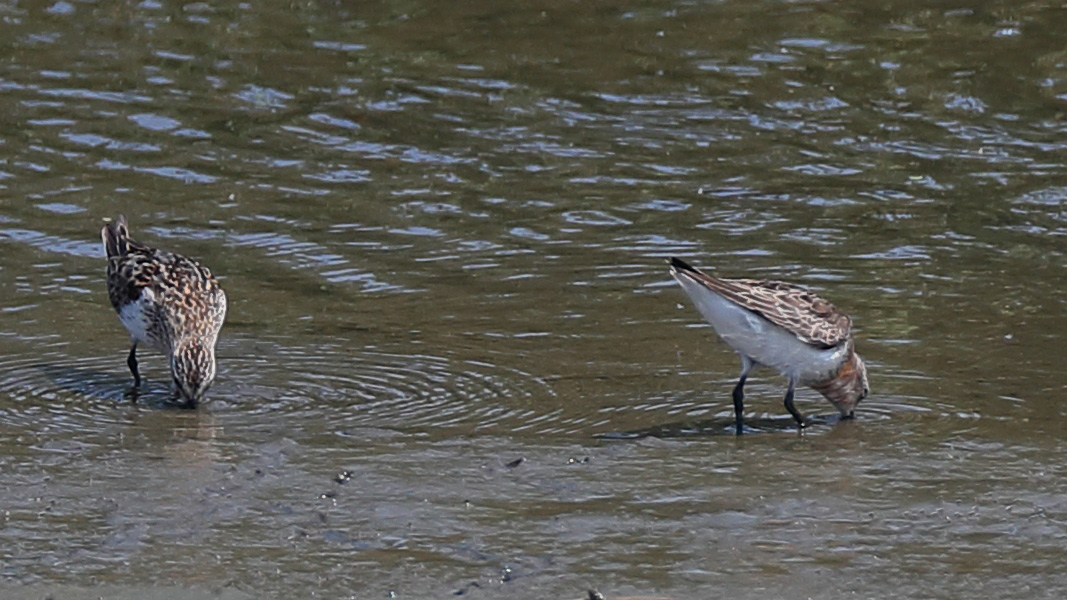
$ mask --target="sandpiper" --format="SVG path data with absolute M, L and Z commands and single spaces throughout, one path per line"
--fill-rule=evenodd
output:
M 198 262 L 180 255 L 156 249 L 130 239 L 126 216 L 120 215 L 113 221 L 107 222 L 101 232 L 107 256 L 107 282 L 109 298 L 133 340 L 127 362 L 134 379 L 134 387 L 139 387 L 141 382 L 136 355 L 138 344 L 143 343 L 165 354 L 168 359 L 179 402 L 188 407 L 195 407 L 212 383 L 216 374 L 215 348 L 219 331 L 224 321 L 227 303 L 225 294 L 210 271 Z
M 865 364 L 855 351 L 850 317 L 825 300 L 801 287 L 783 282 L 716 278 L 699 271 L 678 258 L 670 258 L 670 272 L 721 338 L 740 355 L 742 366 L 739 380 L 733 390 L 736 432 L 742 434 L 743 390 L 747 376 L 756 365 L 765 365 L 788 377 L 789 382 L 784 405 L 802 429 L 808 423 L 793 405 L 796 384 L 809 386 L 823 394 L 840 412 L 843 418 L 852 418 L 857 404 L 869 394 L 869 388 Z

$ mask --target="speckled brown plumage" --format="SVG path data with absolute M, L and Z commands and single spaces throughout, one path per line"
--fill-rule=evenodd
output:
M 865 365 L 854 349 L 851 318 L 828 301 L 799 286 L 777 281 L 717 278 L 703 273 L 677 258 L 670 258 L 671 272 L 716 330 L 742 356 L 742 374 L 733 394 L 738 432 L 742 430 L 741 415 L 744 383 L 750 370 L 757 364 L 771 366 L 789 377 L 789 388 L 785 400 L 785 406 L 802 427 L 806 422 L 793 405 L 794 386 L 798 383 L 809 386 L 823 394 L 846 417 L 851 416 L 857 403 L 870 393 Z
M 109 299 L 133 338 L 128 363 L 137 387 L 140 383 L 135 351 L 139 343 L 147 344 L 166 355 L 179 398 L 187 405 L 194 406 L 199 402 L 215 378 L 215 345 L 226 313 L 226 296 L 211 272 L 198 262 L 177 254 L 156 249 L 130 239 L 126 218 L 120 214 L 115 220 L 105 224 L 101 233 L 107 256 L 107 282 Z
M 744 279 L 724 279 L 713 277 L 689 266 L 686 274 L 713 291 L 749 310 L 754 312 L 792 333 L 804 342 L 824 348 L 836 346 L 851 337 L 851 318 L 832 304 L 802 287 L 779 281 Z

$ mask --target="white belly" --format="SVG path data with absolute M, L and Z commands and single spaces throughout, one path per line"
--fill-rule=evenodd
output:
M 155 302 L 154 295 L 150 289 L 144 289 L 137 301 L 127 303 L 118 312 L 120 320 L 130 334 L 132 339 L 137 342 L 160 350 L 159 341 L 152 333 L 154 329 L 149 315 L 154 314 Z M 158 324 L 154 326 L 158 330 Z
M 676 278 L 704 317 L 724 341 L 736 351 L 758 363 L 774 369 L 802 384 L 823 380 L 827 375 L 836 371 L 846 351 L 844 347 L 821 349 L 805 343 L 788 331 L 722 297 L 685 276 Z

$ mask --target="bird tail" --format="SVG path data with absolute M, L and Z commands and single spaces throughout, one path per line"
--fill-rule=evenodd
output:
M 667 261 L 669 262 L 672 274 L 675 273 L 687 272 L 694 273 L 700 273 L 699 271 L 682 260 L 676 257 L 672 257 Z
M 129 234 L 127 221 L 125 216 L 120 214 L 116 219 L 106 222 L 101 231 L 101 236 L 106 252 L 108 258 L 126 256 L 129 251 Z

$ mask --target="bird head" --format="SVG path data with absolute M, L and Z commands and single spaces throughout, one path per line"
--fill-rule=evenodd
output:
M 852 351 L 834 374 L 824 381 L 811 386 L 824 395 L 838 410 L 843 418 L 852 418 L 857 404 L 869 395 L 869 383 L 865 363 L 859 355 Z
M 177 395 L 186 407 L 194 407 L 200 402 L 215 379 L 216 371 L 216 364 L 213 343 L 209 344 L 197 341 L 178 345 L 170 360 L 172 376 L 175 383 Z

